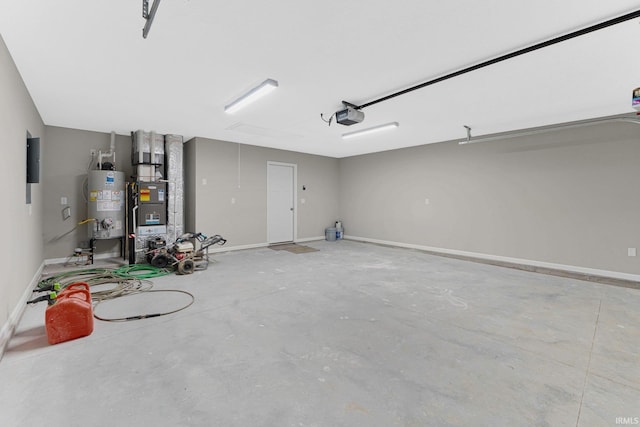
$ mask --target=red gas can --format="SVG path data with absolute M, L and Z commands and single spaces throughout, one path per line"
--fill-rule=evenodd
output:
M 66 294 L 73 290 L 80 289 L 85 290 L 85 291 L 90 293 L 90 287 L 88 283 L 84 282 L 75 282 L 73 283 L 68 285 L 63 289 L 59 292 L 57 297 L 58 299 L 62 297 Z M 83 299 L 83 297 L 79 296 L 75 296 L 78 298 Z
M 88 289 L 65 289 L 58 297 L 53 305 L 47 307 L 45 315 L 45 322 L 48 341 L 51 345 L 89 335 L 93 332 L 93 317 L 91 299 L 91 295 Z

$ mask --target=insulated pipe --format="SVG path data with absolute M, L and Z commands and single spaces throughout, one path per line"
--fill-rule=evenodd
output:
M 150 130 L 150 146 L 149 144 L 150 150 L 150 156 L 149 163 L 151 164 L 155 164 L 156 141 L 156 132 L 152 130 L 151 132 Z
M 152 181 L 156 181 L 156 170 L 157 168 L 155 163 L 156 143 L 156 132 L 152 130 L 150 133 L 150 156 L 149 163 L 152 165 L 151 170 L 152 170 L 151 174 L 153 174 L 148 178 Z
M 178 236 L 177 235 L 177 226 L 175 223 L 175 219 L 177 215 L 177 203 L 176 198 L 177 184 L 175 181 L 171 181 L 166 179 L 162 179 L 158 182 L 163 182 L 168 184 L 168 189 L 171 195 L 170 199 L 171 198 L 173 202 L 173 216 L 174 224 L 170 224 L 173 226 L 173 237 L 174 237 L 173 241 L 177 240 Z M 173 184 L 173 192 L 171 189 L 171 184 Z

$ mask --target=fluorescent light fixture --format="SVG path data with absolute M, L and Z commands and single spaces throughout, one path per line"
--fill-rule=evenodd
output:
M 376 133 L 380 131 L 388 130 L 397 128 L 399 125 L 398 121 L 372 127 L 342 134 L 342 139 L 349 139 L 355 137 Z
M 259 85 L 255 87 L 231 103 L 224 107 L 224 111 L 227 113 L 233 113 L 271 92 L 278 87 L 278 82 L 272 79 L 267 79 Z

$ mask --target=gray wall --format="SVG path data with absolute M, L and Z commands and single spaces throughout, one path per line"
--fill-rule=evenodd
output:
M 89 244 L 88 225 L 77 225 L 80 221 L 87 219 L 86 182 L 88 168 L 91 161 L 91 149 L 98 151 L 108 152 L 110 147 L 110 134 L 57 127 L 47 126 L 45 130 L 47 143 L 47 155 L 43 157 L 42 168 L 44 193 L 43 197 L 44 231 L 44 259 L 56 259 L 69 257 L 76 247 L 88 248 Z M 115 144 L 116 158 L 116 170 L 123 171 L 127 180 L 132 175 L 131 158 L 131 135 L 117 135 Z M 96 247 L 96 254 L 120 253 L 119 239 L 98 241 Z M 72 217 L 63 221 L 61 197 L 67 197 Z M 97 168 L 94 162 L 92 168 Z
M 183 149 L 183 168 L 185 192 L 184 196 L 185 210 L 184 229 L 187 233 L 196 230 L 196 215 L 195 215 L 197 207 L 196 188 L 195 182 L 196 176 L 196 147 L 197 143 L 195 138 L 185 142 Z
M 640 210 L 640 197 L 634 186 L 640 179 L 640 169 L 635 166 L 640 157 L 639 130 L 636 125 L 619 123 L 554 132 L 542 135 L 460 146 L 455 143 L 441 143 L 342 159 L 336 159 L 195 137 L 185 144 L 186 230 L 221 234 L 229 239 L 228 247 L 266 243 L 266 170 L 267 160 L 298 164 L 298 239 L 322 237 L 324 229 L 338 219 L 343 219 L 347 235 L 366 238 L 634 274 L 640 273 L 640 257 L 627 257 L 627 247 L 640 247 L 640 222 L 635 219 Z M 43 158 L 41 191 L 44 204 L 33 213 L 44 212 L 44 258 L 63 258 L 69 256 L 75 247 L 87 244 L 86 226 L 73 229 L 87 215 L 83 187 L 90 149 L 109 149 L 109 134 L 46 126 L 46 153 Z M 117 136 L 117 168 L 130 176 L 130 136 Z M 60 199 L 63 195 L 69 199 L 73 217 L 66 221 L 62 220 Z M 99 242 L 98 253 L 118 252 L 117 240 Z
M 0 260 L 0 269 L 2 276 L 0 283 L 0 325 L 4 331 L 10 326 L 8 322 L 12 313 L 39 270 L 43 259 L 42 236 L 42 205 L 43 184 L 32 184 L 32 205 L 26 205 L 26 134 L 28 130 L 35 137 L 41 137 L 41 155 L 45 157 L 48 151 L 43 122 L 3 41 L 0 36 L 0 135 L 2 135 L 2 156 L 0 156 L 0 179 L 3 184 L 2 199 L 3 219 L 0 223 L 0 234 L 3 240 L 3 248 Z
M 195 211 L 195 217 L 186 216 L 188 229 L 209 234 L 221 234 L 228 239 L 227 247 L 261 244 L 267 243 L 267 161 L 273 161 L 297 164 L 297 202 L 298 239 L 322 237 L 325 229 L 338 219 L 339 209 L 339 189 L 338 160 L 326 157 L 200 138 L 196 138 L 186 143 L 187 163 L 185 169 L 188 182 L 194 182 L 192 192 L 187 193 L 186 212 Z M 202 182 L 203 178 L 208 182 L 205 186 Z M 300 203 L 303 197 L 307 203 Z M 303 184 L 308 190 L 302 190 Z M 236 201 L 233 205 L 232 198 Z
M 340 159 L 341 214 L 347 235 L 396 242 L 634 274 L 640 274 L 640 257 L 627 257 L 627 247 L 640 247 L 640 166 L 640 127 L 632 124 L 619 123 L 593 126 L 526 137 L 460 146 L 454 142 L 429 145 L 349 158 Z

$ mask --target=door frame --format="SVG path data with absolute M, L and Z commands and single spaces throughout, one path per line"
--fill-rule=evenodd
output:
M 284 166 L 293 168 L 293 216 L 293 242 L 297 242 L 298 224 L 297 216 L 298 211 L 297 202 L 297 164 L 291 163 L 287 163 L 275 161 L 267 161 L 266 176 L 267 174 L 267 202 L 265 207 L 266 211 L 267 221 L 267 228 L 266 232 L 267 236 L 267 244 L 271 244 L 269 226 L 270 222 L 268 205 L 269 207 L 269 166 Z

